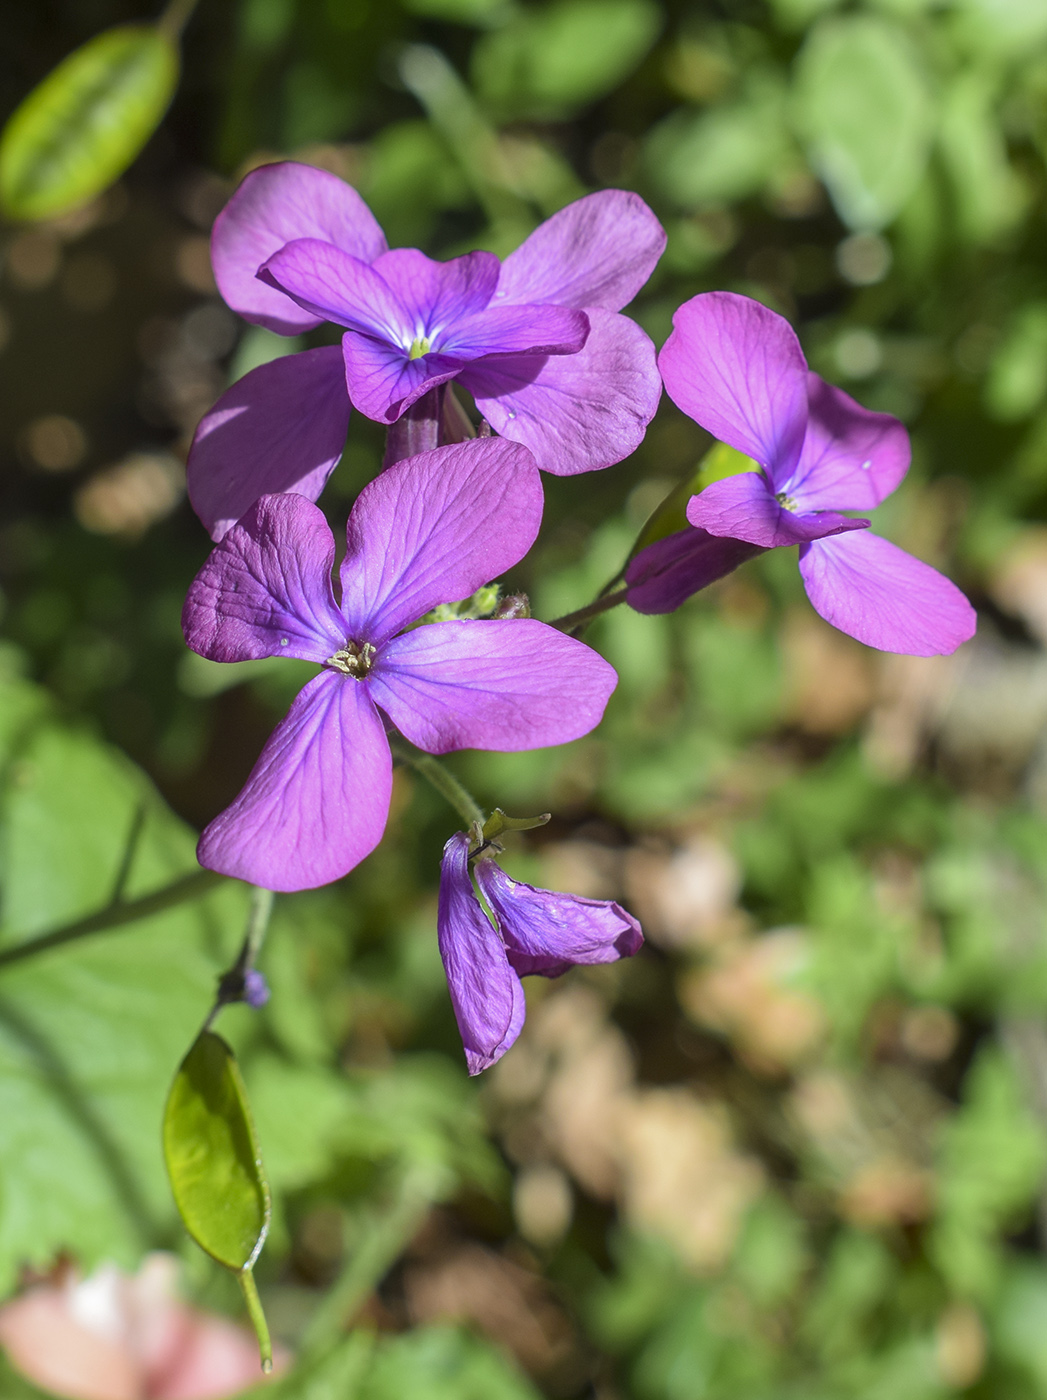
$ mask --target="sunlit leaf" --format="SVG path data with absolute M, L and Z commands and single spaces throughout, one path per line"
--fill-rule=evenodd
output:
M 8 216 L 29 221 L 54 217 L 97 196 L 130 165 L 155 130 L 170 103 L 178 81 L 179 59 L 176 44 L 162 29 L 141 25 L 124 25 L 104 32 L 71 54 L 30 93 L 10 117 L 0 137 L 0 203 Z

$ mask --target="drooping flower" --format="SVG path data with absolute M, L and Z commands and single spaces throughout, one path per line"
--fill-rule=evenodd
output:
M 973 635 L 977 618 L 965 595 L 940 573 L 868 530 L 869 521 L 841 513 L 872 510 L 900 484 L 911 462 L 908 434 L 897 418 L 868 410 L 809 370 L 798 341 L 785 319 L 749 298 L 722 291 L 697 295 L 680 308 L 658 363 L 669 395 L 680 408 L 713 435 L 753 460 L 758 469 L 714 481 L 690 500 L 686 513 L 692 527 L 640 551 L 626 572 L 630 605 L 645 613 L 668 612 L 690 594 L 765 549 L 799 544 L 799 570 L 813 607 L 836 628 L 877 649 L 918 655 L 947 654 Z
M 511 752 L 562 743 L 586 733 L 598 723 L 617 678 L 613 669 L 591 649 L 534 619 L 451 620 L 410 628 L 436 606 L 465 598 L 522 558 L 537 535 L 542 513 L 542 483 L 529 451 L 516 444 L 490 438 L 439 448 L 396 464 L 363 489 L 349 517 L 339 605 L 332 590 L 335 538 L 318 508 L 298 494 L 264 495 L 215 548 L 189 590 L 182 619 L 190 648 L 217 662 L 284 655 L 318 663 L 324 668 L 302 690 L 268 742 L 237 799 L 204 830 L 197 853 L 202 865 L 274 890 L 291 891 L 325 884 L 344 875 L 374 848 L 384 831 L 391 791 L 391 753 L 380 710 L 410 742 L 433 754 L 469 747 Z
M 541 468 L 559 475 L 594 470 L 620 461 L 637 447 L 657 406 L 661 388 L 651 342 L 634 322 L 616 313 L 644 286 L 665 245 L 665 232 L 644 202 L 634 194 L 609 189 L 577 200 L 541 225 L 504 263 L 485 251 L 437 263 L 413 248 L 389 251 L 382 231 L 358 193 L 334 175 L 292 161 L 260 167 L 247 176 L 214 224 L 212 255 L 217 285 L 228 304 L 248 320 L 282 334 L 296 334 L 328 321 L 346 328 L 340 344 L 277 359 L 251 372 L 229 390 L 199 425 L 188 464 L 188 490 L 194 509 L 217 540 L 261 494 L 294 491 L 315 500 L 342 451 L 351 403 L 367 416 L 390 425 L 431 388 L 458 378 L 498 434 L 529 447 Z
M 608 963 L 636 953 L 643 941 L 640 925 L 619 904 L 535 888 L 511 879 L 501 869 L 489 850 L 482 850 L 473 863 L 474 877 L 494 919 L 488 918 L 469 876 L 470 837 L 460 831 L 446 843 L 442 862 L 438 912 L 439 946 L 470 1075 L 490 1067 L 511 1047 L 522 1029 L 526 1009 L 521 977 L 529 975 L 557 977 L 576 964 Z

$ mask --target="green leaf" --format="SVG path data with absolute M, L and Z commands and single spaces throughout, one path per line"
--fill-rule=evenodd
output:
M 1002 130 L 995 109 L 996 85 L 991 75 L 978 70 L 960 75 L 949 85 L 941 109 L 939 145 L 952 181 L 953 200 L 959 216 L 959 231 L 970 243 L 989 243 L 1021 219 L 1028 201 L 1024 184 L 1009 162 Z
M 126 170 L 158 126 L 174 94 L 179 74 L 179 53 L 171 37 L 157 27 L 126 24 L 104 32 L 67 57 L 23 101 L 9 119 L 0 138 L 0 203 L 9 217 L 34 221 L 57 216 L 97 196 Z
M 891 222 L 915 190 L 926 168 L 932 133 L 934 112 L 923 69 L 903 30 L 871 15 L 824 19 L 811 33 L 798 58 L 795 75 L 796 119 L 799 134 L 806 140 L 812 165 L 825 183 L 839 215 L 852 229 L 875 230 Z
M 205 1030 L 199 1035 L 178 1070 L 167 1101 L 163 1127 L 164 1153 L 174 1198 L 185 1227 L 196 1243 L 218 1262 L 237 1272 L 251 1269 L 264 1243 L 271 1216 L 270 1195 L 241 1074 L 232 1050 L 220 1036 Z

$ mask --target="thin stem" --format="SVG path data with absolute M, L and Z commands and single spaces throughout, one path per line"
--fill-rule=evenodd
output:
M 138 899 L 111 904 L 91 915 L 26 941 L 12 948 L 0 950 L 0 970 L 80 938 L 130 924 L 203 896 L 225 878 L 214 871 L 200 869 L 184 876 L 161 889 Z
M 259 1345 L 261 1368 L 266 1375 L 272 1372 L 273 1366 L 272 1346 L 268 1326 L 251 1269 L 245 1269 L 239 1272 L 238 1277 L 244 1297 L 249 1317 L 255 1332 Z
M 157 28 L 164 32 L 175 42 L 179 39 L 187 23 L 198 4 L 198 0 L 169 0 L 168 4 L 157 22 Z
M 401 740 L 391 737 L 390 745 L 395 756 L 413 768 L 429 782 L 431 786 L 443 796 L 469 827 L 477 821 L 482 825 L 486 819 L 484 811 L 464 786 L 433 756 L 412 748 Z
M 573 632 L 580 624 L 585 624 L 594 617 L 626 601 L 630 590 L 626 587 L 614 593 L 606 594 L 585 607 L 554 620 L 550 625 L 566 632 Z
M 209 1030 L 217 1016 L 224 1006 L 250 999 L 247 994 L 248 974 L 252 972 L 266 935 L 274 901 L 274 891 L 253 885 L 244 938 L 238 955 L 232 966 L 219 977 L 216 999 L 203 1025 L 203 1031 Z

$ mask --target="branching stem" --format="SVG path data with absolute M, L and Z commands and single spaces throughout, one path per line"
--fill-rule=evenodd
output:
M 456 811 L 468 827 L 478 821 L 482 826 L 486 819 L 484 811 L 464 786 L 433 756 L 415 749 L 403 741 L 390 737 L 390 744 L 394 755 L 424 777 L 445 799 Z

